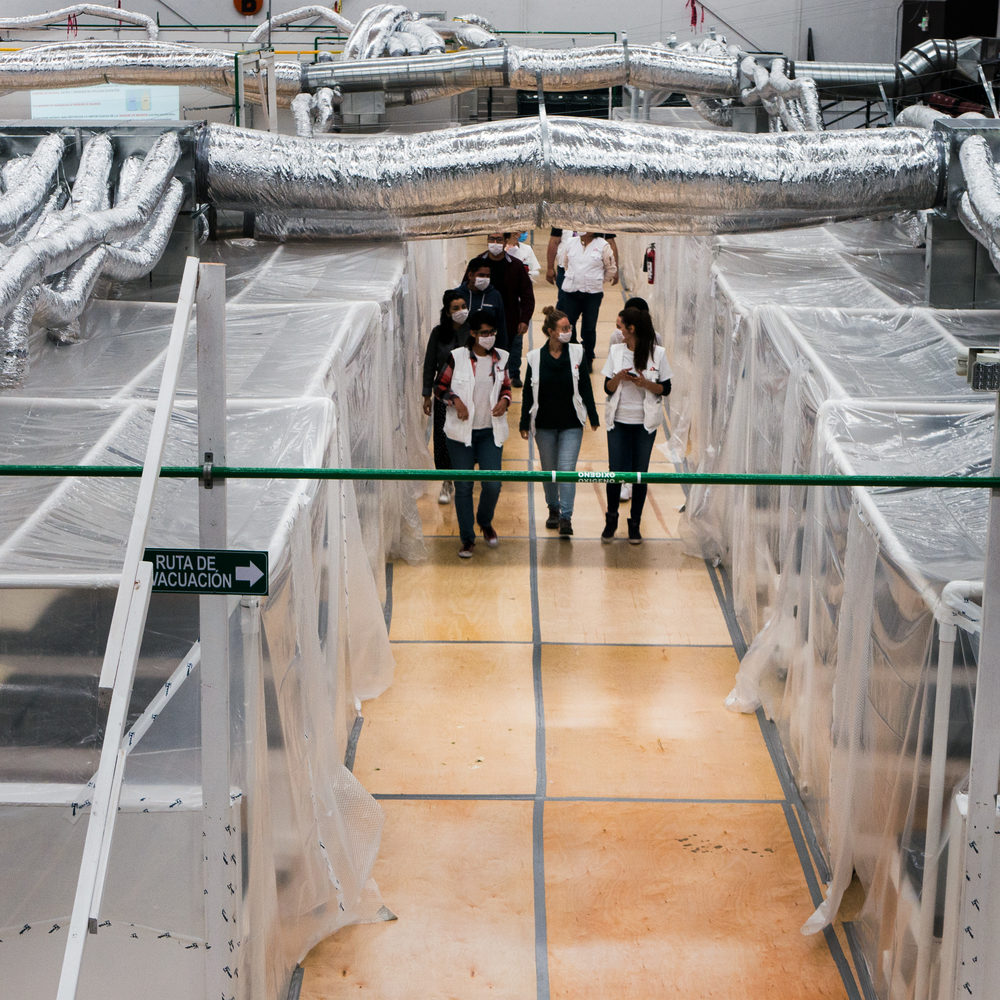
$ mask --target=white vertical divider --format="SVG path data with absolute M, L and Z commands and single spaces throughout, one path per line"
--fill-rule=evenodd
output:
M 199 598 L 201 654 L 201 712 L 205 930 L 206 950 L 206 1000 L 228 1000 L 236 994 L 239 942 L 237 909 L 241 887 L 236 856 L 239 842 L 231 823 L 230 730 L 229 597 L 222 595 L 204 595 Z M 226 465 L 226 410 L 225 323 L 226 267 L 221 264 L 200 264 L 197 303 L 198 413 L 199 460 L 207 468 Z M 201 548 L 224 549 L 228 546 L 226 480 L 205 477 L 199 489 L 199 543 Z
M 1000 873 L 995 871 L 1000 855 L 997 850 L 997 795 L 1000 776 L 1000 489 L 991 489 L 990 495 L 983 596 L 983 620 L 979 651 L 971 752 L 964 880 L 962 885 L 957 970 L 955 996 L 967 1000 L 983 1000 L 1000 997 L 1000 982 L 984 973 L 996 947 L 998 929 L 993 918 L 997 910 L 989 903 L 1000 882 Z M 992 476 L 1000 474 L 1000 397 L 998 393 L 995 419 Z
M 275 66 L 275 53 L 272 48 L 266 56 L 261 55 L 261 67 L 266 67 L 267 115 L 268 130 L 273 133 L 278 133 L 278 116 L 277 93 Z
M 96 933 L 126 758 L 120 752 L 152 586 L 152 567 L 142 559 L 173 406 L 197 282 L 197 258 L 188 258 L 182 279 L 141 478 L 99 684 L 99 704 L 108 711 L 99 765 L 95 777 L 87 830 L 56 1000 L 75 1000 L 87 933 Z

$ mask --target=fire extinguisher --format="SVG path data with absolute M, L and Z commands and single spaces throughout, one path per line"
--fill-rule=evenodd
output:
M 655 245 L 651 244 L 647 249 L 644 256 L 642 271 L 647 274 L 647 282 L 652 285 L 655 281 L 655 272 L 656 254 Z

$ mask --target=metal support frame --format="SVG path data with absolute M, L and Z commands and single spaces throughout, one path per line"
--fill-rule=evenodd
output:
M 1000 113 L 998 113 L 998 109 L 993 89 L 993 84 L 987 78 L 981 62 L 978 66 L 978 73 L 986 94 L 992 113 L 994 119 L 1000 119 Z
M 56 1000 L 75 1000 L 88 930 L 96 934 L 126 759 L 121 747 L 151 592 L 152 568 L 142 558 L 167 437 L 194 297 L 197 277 L 197 259 L 189 258 L 185 267 L 149 439 L 102 669 L 99 691 L 100 701 L 109 709 L 99 765 L 95 778 L 90 814 Z
M 199 598 L 201 665 L 201 755 L 204 850 L 204 888 L 206 955 L 206 997 L 227 1000 L 233 992 L 233 971 L 239 964 L 239 936 L 236 925 L 241 888 L 231 815 L 230 754 L 230 722 L 229 597 L 205 594 Z M 226 267 L 222 264 L 200 264 L 197 307 L 198 446 L 204 468 L 227 463 L 226 411 L 225 325 Z M 199 491 L 199 543 L 202 548 L 225 549 L 228 545 L 226 480 L 204 476 Z
M 895 116 L 892 102 L 890 101 L 883 86 L 880 82 L 878 88 L 884 105 L 886 109 L 886 113 L 890 127 L 895 124 Z
M 925 860 L 921 894 L 917 940 L 917 957 L 914 1000 L 929 1000 L 931 993 L 931 970 L 943 813 L 945 806 L 945 785 L 955 646 L 959 627 L 973 633 L 978 632 L 980 623 L 973 617 L 961 613 L 957 608 L 964 602 L 970 612 L 975 612 L 975 606 L 969 598 L 982 596 L 982 582 L 952 581 L 946 585 L 935 613 L 938 629 L 938 660 L 935 687 L 935 700 L 924 853 Z
M 235 119 L 236 126 L 241 126 L 241 120 L 245 104 L 244 72 L 247 67 L 255 68 L 261 105 L 264 116 L 266 130 L 274 133 L 278 133 L 277 110 L 277 82 L 275 70 L 275 50 L 262 48 L 234 53 L 234 65 L 235 79 L 234 83 Z
M 996 932 L 989 902 L 997 887 L 994 869 L 997 861 L 997 792 L 1000 779 L 1000 602 L 1000 489 L 991 489 L 985 560 L 982 631 L 979 651 L 970 768 L 964 880 L 962 884 L 955 996 L 967 1000 L 986 1000 L 997 997 L 1000 984 L 985 976 L 988 957 L 995 948 Z M 1000 468 L 1000 424 L 995 424 L 992 468 L 994 475 Z M 998 393 L 996 414 L 1000 419 L 1000 397 Z

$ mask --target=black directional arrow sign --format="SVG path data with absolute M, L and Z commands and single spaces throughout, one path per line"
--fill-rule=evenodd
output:
M 146 548 L 143 559 L 153 564 L 152 592 L 157 593 L 245 595 L 268 595 L 268 552 L 258 551 L 192 549 L 160 549 Z

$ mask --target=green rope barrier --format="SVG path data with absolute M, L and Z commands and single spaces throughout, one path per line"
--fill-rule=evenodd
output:
M 561 472 L 507 470 L 499 471 L 465 470 L 332 468 L 238 467 L 211 468 L 212 479 L 360 480 L 572 482 L 577 483 L 616 483 L 796 486 L 853 486 L 879 488 L 983 488 L 1000 489 L 1000 477 L 988 476 L 798 475 L 751 473 L 648 472 L 644 473 L 591 471 Z M 0 465 L 0 476 L 33 477 L 60 477 L 135 478 L 142 476 L 143 466 L 17 465 Z M 166 466 L 160 469 L 160 477 L 173 479 L 202 478 L 204 470 L 199 466 Z

